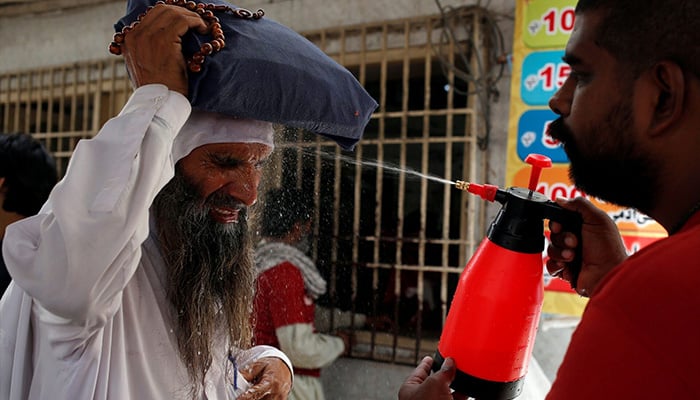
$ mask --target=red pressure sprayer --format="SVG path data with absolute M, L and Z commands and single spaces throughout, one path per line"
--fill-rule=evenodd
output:
M 513 399 L 521 393 L 533 346 L 543 299 L 543 272 L 542 253 L 544 249 L 544 220 L 549 219 L 562 223 L 568 231 L 580 234 L 582 219 L 580 214 L 563 208 L 535 190 L 543 167 L 551 167 L 551 160 L 545 156 L 532 154 L 525 159 L 532 167 L 528 189 L 515 187 L 504 190 L 492 185 L 481 185 L 458 181 L 457 188 L 480 196 L 489 201 L 497 201 L 503 205 L 489 228 L 487 235 L 467 264 L 460 277 L 438 346 L 433 367 L 435 371 L 439 370 L 446 357 L 453 357 L 458 372 L 450 387 L 463 394 L 478 399 Z

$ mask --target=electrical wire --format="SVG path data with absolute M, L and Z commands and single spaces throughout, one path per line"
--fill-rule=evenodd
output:
M 500 94 L 497 87 L 498 82 L 502 79 L 506 65 L 505 41 L 495 13 L 489 9 L 488 4 L 484 7 L 479 0 L 474 4 L 457 7 L 443 6 L 439 0 L 435 0 L 441 16 L 442 30 L 439 36 L 439 42 L 433 44 L 437 58 L 450 87 L 455 93 L 465 96 L 476 96 L 484 122 L 484 134 L 476 138 L 480 150 L 487 150 L 491 131 L 490 102 L 498 100 Z M 479 19 L 487 44 L 487 59 L 484 59 L 484 43 L 474 43 L 474 31 L 475 27 L 473 21 L 475 17 Z M 454 46 L 456 59 L 453 63 L 447 49 Z M 466 90 L 461 89 L 458 81 L 464 82 Z M 456 33 L 455 28 L 462 28 L 464 30 Z

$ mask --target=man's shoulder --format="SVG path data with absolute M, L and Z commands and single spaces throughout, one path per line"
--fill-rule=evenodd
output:
M 298 267 L 289 261 L 284 261 L 260 273 L 258 279 L 271 279 L 278 280 L 283 278 L 288 279 L 303 279 L 301 272 Z
M 657 241 L 635 253 L 608 274 L 602 282 L 596 297 L 637 302 L 653 301 L 657 303 L 661 301 L 675 302 L 680 298 L 684 298 L 700 307 L 700 294 L 695 290 L 700 284 L 700 258 L 697 253 L 700 248 L 700 230 L 696 229 L 682 235 L 678 234 Z
M 632 255 L 620 265 L 637 273 L 649 273 L 653 274 L 660 273 L 667 275 L 676 271 L 686 270 L 697 271 L 699 276 L 700 278 L 700 257 L 697 257 L 700 246 L 700 225 L 697 228 L 668 237 L 660 239 L 651 244 Z

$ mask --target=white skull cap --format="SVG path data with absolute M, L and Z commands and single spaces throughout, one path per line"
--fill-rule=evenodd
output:
M 218 113 L 209 112 L 198 110 L 192 110 L 192 113 L 174 140 L 172 152 L 173 160 L 176 162 L 187 155 L 193 150 L 205 144 L 222 143 L 261 143 L 274 148 L 274 133 L 273 124 L 269 122 L 251 119 L 237 118 Z

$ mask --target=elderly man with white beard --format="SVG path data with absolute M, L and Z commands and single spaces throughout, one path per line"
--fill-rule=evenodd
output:
M 251 332 L 249 320 L 255 275 L 245 209 L 255 203 L 262 165 L 274 149 L 271 123 L 193 110 L 187 98 L 188 82 L 179 38 L 191 28 L 205 34 L 209 28 L 197 14 L 180 7 L 157 5 L 132 31 L 123 43 L 127 66 L 135 91 L 119 115 L 106 123 L 95 138 L 79 142 L 64 179 L 59 183 L 38 215 L 9 226 L 2 249 L 14 281 L 0 303 L 0 399 L 285 399 L 292 385 L 291 363 L 280 351 L 263 345 L 250 348 Z

